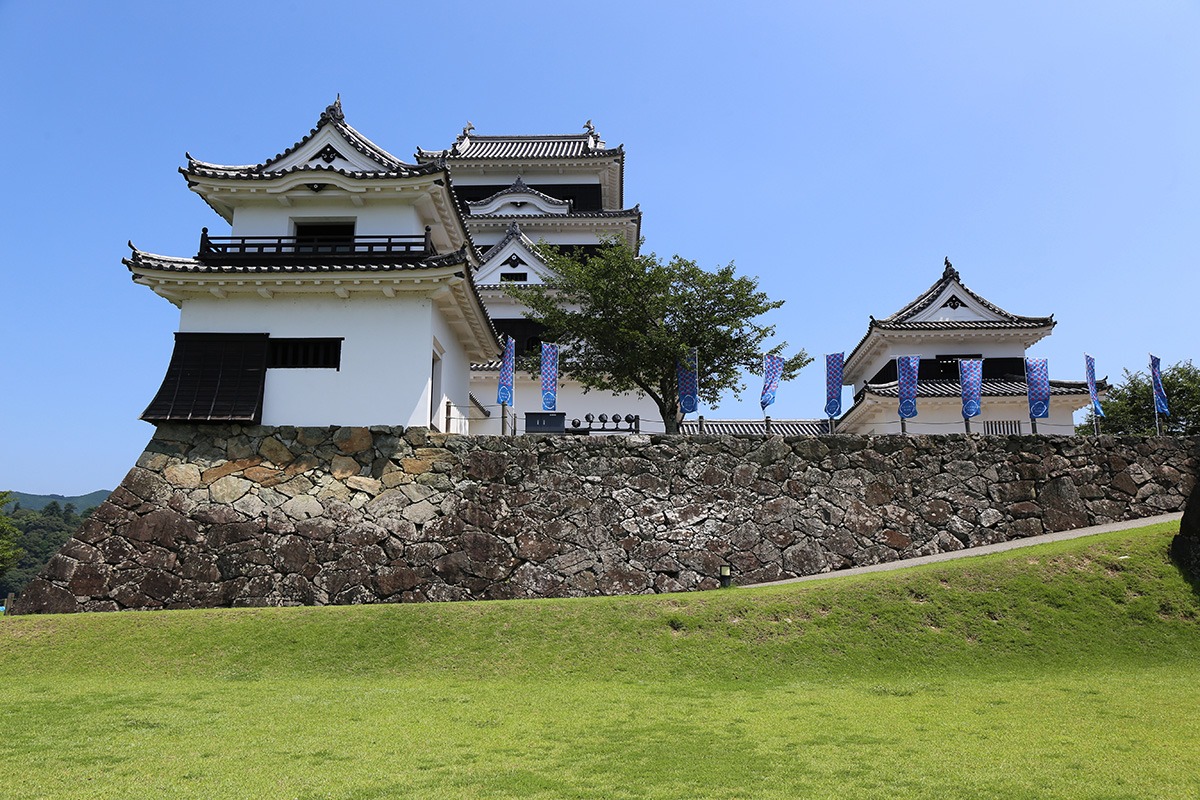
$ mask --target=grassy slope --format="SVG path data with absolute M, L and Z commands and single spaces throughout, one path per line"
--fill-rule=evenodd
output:
M 0 745 L 5 749 L 0 794 L 5 797 L 734 797 L 1195 797 L 1200 791 L 1200 598 L 1163 556 L 1174 527 L 1168 525 L 898 572 L 763 589 L 653 597 L 404 606 L 236 610 L 4 619 L 0 623 Z

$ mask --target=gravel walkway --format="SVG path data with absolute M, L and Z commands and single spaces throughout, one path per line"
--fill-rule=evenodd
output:
M 1006 551 L 1051 542 L 1062 541 L 1104 533 L 1140 527 L 1163 522 L 1179 521 L 1183 512 L 1174 513 L 1070 530 L 1011 540 L 1005 542 L 932 555 L 828 572 L 771 582 L 741 585 L 747 588 L 770 586 L 900 569 L 921 565 Z

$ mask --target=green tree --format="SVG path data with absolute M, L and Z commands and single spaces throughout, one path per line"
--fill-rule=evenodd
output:
M 1151 382 L 1147 372 L 1131 372 L 1126 369 L 1120 382 L 1111 387 L 1102 403 L 1105 416 L 1100 419 L 1100 433 L 1127 435 L 1153 435 L 1155 431 L 1154 403 Z M 1163 387 L 1168 399 L 1170 415 L 1159 416 L 1162 432 L 1169 435 L 1200 435 L 1200 368 L 1195 367 L 1190 360 L 1177 363 L 1162 370 Z M 1089 410 L 1086 420 L 1075 429 L 1085 435 L 1094 433 L 1093 413 Z
M 10 517 L 0 510 L 0 576 L 4 575 L 12 566 L 16 564 L 23 554 L 22 549 L 18 546 L 19 530 Z M 0 493 L 0 509 L 7 505 L 11 500 L 10 492 L 4 491 Z
M 544 340 L 561 343 L 560 369 L 587 389 L 647 395 L 655 402 L 668 433 L 678 433 L 677 361 L 695 346 L 699 355 L 699 393 L 705 404 L 716 405 L 722 392 L 730 389 L 737 397 L 745 388 L 743 372 L 761 373 L 763 354 L 782 355 L 786 342 L 763 351 L 763 343 L 774 334 L 774 327 L 756 322 L 759 317 L 783 304 L 758 290 L 757 279 L 736 275 L 732 263 L 712 273 L 677 255 L 665 262 L 654 254 L 640 255 L 622 241 L 612 241 L 590 256 L 547 249 L 547 264 L 554 272 L 544 285 L 509 287 L 510 294 L 528 306 L 527 316 L 545 325 Z M 803 350 L 785 359 L 783 381 L 791 378 L 812 359 Z

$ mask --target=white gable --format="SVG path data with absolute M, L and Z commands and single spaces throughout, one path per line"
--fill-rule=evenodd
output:
M 364 171 L 373 172 L 390 169 L 390 167 L 363 154 L 351 144 L 331 125 L 325 125 L 309 140 L 292 152 L 277 160 L 265 164 L 263 168 L 265 172 L 281 171 L 296 168 L 331 168 L 348 171 Z
M 532 216 L 552 214 L 559 215 L 569 213 L 571 203 L 551 198 L 536 191 L 506 191 L 485 200 L 468 203 L 471 215 L 521 215 Z
M 476 284 L 498 284 L 504 282 L 522 283 L 528 285 L 540 285 L 545 282 L 544 277 L 553 274 L 523 236 L 514 236 L 501 244 L 490 254 L 487 261 L 480 267 L 475 276 Z M 505 275 L 517 276 L 522 273 L 527 277 L 523 280 L 504 279 Z
M 918 313 L 904 319 L 905 322 L 961 321 L 984 322 L 1001 322 L 1010 320 L 978 302 L 958 281 L 950 281 L 932 303 Z

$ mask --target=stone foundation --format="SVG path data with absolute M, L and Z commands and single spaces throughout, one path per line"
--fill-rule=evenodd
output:
M 716 588 L 721 566 L 730 566 L 734 582 L 761 582 L 948 551 L 1053 531 L 1180 511 L 1196 480 L 1198 440 L 1177 438 L 918 436 L 788 438 L 696 437 L 462 437 L 393 428 L 281 428 L 162 424 L 123 483 L 93 514 L 17 601 L 20 613 L 231 606 L 433 601 L 669 592 Z

